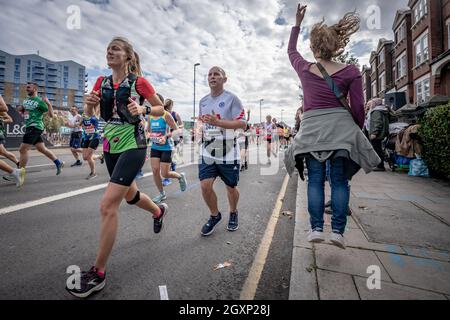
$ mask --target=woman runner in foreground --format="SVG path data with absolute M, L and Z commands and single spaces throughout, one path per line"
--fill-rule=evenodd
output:
M 102 221 L 101 226 L 100 245 L 94 266 L 88 271 L 81 274 L 81 282 L 79 286 L 69 284 L 66 288 L 73 295 L 82 298 L 87 297 L 94 292 L 102 290 L 105 286 L 106 264 L 114 244 L 118 227 L 118 211 L 123 198 L 130 205 L 135 205 L 152 214 L 154 221 L 154 232 L 159 233 L 162 227 L 163 218 L 167 213 L 168 208 L 166 204 L 155 205 L 149 197 L 138 190 L 135 180 L 136 175 L 144 163 L 147 145 L 144 130 L 141 124 L 142 115 L 149 114 L 156 116 L 162 116 L 164 112 L 163 106 L 150 83 L 142 77 L 140 66 L 139 57 L 128 40 L 121 38 L 114 38 L 108 46 L 106 56 L 108 65 L 112 70 L 112 75 L 108 77 L 99 77 L 91 93 L 86 97 L 87 113 L 92 114 L 95 107 L 100 104 L 101 117 L 107 122 L 104 129 L 104 157 L 111 179 L 101 201 L 100 208 Z M 146 99 L 153 107 L 142 105 Z

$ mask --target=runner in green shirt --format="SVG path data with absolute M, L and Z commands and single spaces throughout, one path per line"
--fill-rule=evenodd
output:
M 46 148 L 42 136 L 44 130 L 43 115 L 48 112 L 49 116 L 53 118 L 53 109 L 51 103 L 47 98 L 41 99 L 38 95 L 38 85 L 33 82 L 28 82 L 26 89 L 28 96 L 23 102 L 23 105 L 19 109 L 23 114 L 25 122 L 26 130 L 25 134 L 23 138 L 23 142 L 20 146 L 19 150 L 20 154 L 20 167 L 25 168 L 28 161 L 28 153 L 32 146 L 34 145 L 39 152 L 43 154 L 55 163 L 57 171 L 57 176 L 61 173 L 64 163 L 57 158 L 53 152 Z

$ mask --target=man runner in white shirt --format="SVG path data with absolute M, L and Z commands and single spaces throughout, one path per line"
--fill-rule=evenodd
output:
M 202 236 L 210 236 L 214 231 L 215 227 L 222 219 L 217 203 L 217 196 L 213 189 L 216 178 L 220 177 L 226 185 L 230 209 L 230 215 L 227 230 L 232 231 L 238 230 L 238 214 L 237 207 L 239 196 L 237 188 L 239 177 L 239 161 L 240 155 L 239 146 L 235 137 L 235 129 L 246 129 L 245 111 L 239 98 L 223 88 L 227 78 L 224 70 L 219 67 L 212 67 L 208 75 L 208 82 L 211 90 L 210 94 L 201 99 L 199 105 L 199 116 L 202 126 L 202 144 L 200 149 L 199 176 L 203 197 L 210 211 L 211 215 L 208 221 L 201 230 Z

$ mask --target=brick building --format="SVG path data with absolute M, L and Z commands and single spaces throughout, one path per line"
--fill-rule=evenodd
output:
M 371 83 L 371 68 L 366 66 L 363 66 L 362 72 L 363 90 L 364 94 L 364 98 L 366 102 L 368 101 L 372 98 Z
M 394 42 L 390 40 L 380 39 L 377 49 L 378 63 L 377 67 L 378 71 L 378 87 L 377 96 L 383 98 L 386 92 L 392 89 L 394 85 L 392 74 L 393 69 L 392 62 L 392 50 Z
M 393 24 L 394 38 L 394 51 L 393 58 L 394 72 L 393 76 L 395 83 L 396 92 L 405 92 L 405 97 L 407 102 L 413 102 L 414 100 L 413 71 L 412 73 L 413 59 L 413 55 L 412 34 L 411 30 L 412 24 L 412 14 L 411 10 L 398 10 Z
M 370 69 L 371 71 L 370 76 L 371 98 L 377 97 L 378 96 L 379 88 L 378 81 L 379 77 L 378 76 L 378 57 L 377 52 L 373 51 L 372 52 L 370 58 L 370 65 L 371 65 Z
M 414 94 L 414 102 L 419 103 L 423 102 L 431 96 L 446 91 L 449 84 L 440 80 L 448 80 L 448 67 L 444 56 L 445 50 L 444 32 L 445 26 L 445 15 L 448 20 L 449 0 L 410 0 L 408 4 L 412 12 L 412 25 L 411 29 L 412 33 L 413 53 L 413 72 Z M 434 66 L 434 75 L 433 73 L 432 66 Z M 444 12 L 446 7 L 447 14 Z
M 441 30 L 440 34 L 441 38 L 440 41 L 442 44 L 442 53 L 433 59 L 430 64 L 431 68 L 431 86 L 433 94 L 440 94 L 450 96 L 450 0 L 441 0 Z M 434 37 L 439 39 L 439 34 Z

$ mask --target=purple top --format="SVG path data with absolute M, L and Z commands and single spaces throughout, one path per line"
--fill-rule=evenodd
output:
M 289 58 L 293 67 L 297 73 L 302 83 L 304 96 L 304 111 L 317 109 L 334 108 L 341 106 L 340 102 L 323 78 L 309 71 L 310 67 L 313 63 L 306 61 L 297 50 L 297 42 L 300 30 L 300 27 L 293 27 L 291 33 L 288 49 Z M 364 103 L 362 83 L 362 77 L 360 72 L 356 66 L 349 65 L 336 73 L 330 75 L 343 94 L 349 97 L 349 103 L 351 107 L 353 116 L 357 121 L 358 125 L 363 128 L 365 116 L 364 111 Z

